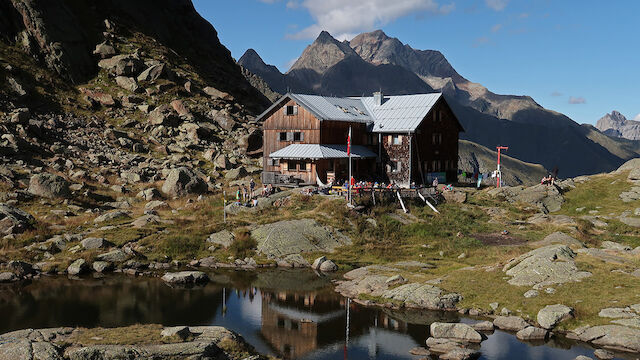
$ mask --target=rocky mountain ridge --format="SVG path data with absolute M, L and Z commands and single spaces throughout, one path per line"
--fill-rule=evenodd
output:
M 368 94 L 380 90 L 389 95 L 441 91 L 466 129 L 460 137 L 491 149 L 498 145 L 512 145 L 511 155 L 525 162 L 542 164 L 546 168 L 559 167 L 562 176 L 573 176 L 611 171 L 628 159 L 639 156 L 637 144 L 604 135 L 592 127 L 579 125 L 564 115 L 543 108 L 530 97 L 494 94 L 481 85 L 471 82 L 460 75 L 440 52 L 433 50 L 416 50 L 381 31 L 357 35 L 351 42 L 339 42 L 324 31 L 303 53 L 291 70 L 284 74 L 273 71 L 267 75 L 274 81 L 265 81 L 277 92 L 283 93 L 287 90 L 278 85 L 294 79 L 305 87 L 294 89 L 298 92 L 342 96 L 348 96 Z M 262 77 L 263 69 L 254 66 L 243 57 L 239 63 L 256 75 Z M 255 52 L 250 56 L 255 61 L 259 56 Z
M 610 136 L 622 138 L 630 140 L 640 140 L 640 121 L 629 120 L 619 112 L 614 110 L 609 114 L 607 114 L 598 120 L 596 124 L 596 128 L 603 133 Z

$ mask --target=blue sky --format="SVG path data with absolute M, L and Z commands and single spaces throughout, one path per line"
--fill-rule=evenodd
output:
M 323 28 L 339 39 L 348 39 L 355 34 L 380 28 L 388 34 L 417 49 L 433 49 L 441 51 L 460 74 L 473 82 L 481 83 L 491 91 L 502 94 L 530 95 L 544 107 L 564 113 L 579 123 L 593 123 L 607 112 L 618 110 L 628 118 L 640 120 L 640 21 L 640 1 L 632 0 L 602 1 L 598 0 L 354 0 L 194 0 L 195 8 L 217 29 L 221 42 L 238 58 L 249 48 L 254 48 L 267 63 L 275 65 L 284 72 Z

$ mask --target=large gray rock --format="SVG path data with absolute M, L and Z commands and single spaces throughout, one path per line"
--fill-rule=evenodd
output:
M 227 230 L 223 230 L 216 233 L 211 234 L 207 239 L 207 242 L 222 246 L 222 247 L 227 248 L 232 244 L 234 240 L 234 235 L 229 231 Z
M 54 174 L 44 173 L 33 175 L 30 180 L 28 191 L 34 195 L 49 198 L 69 198 L 71 194 L 69 187 L 69 183 L 62 177 Z
M 548 305 L 546 306 L 538 312 L 537 317 L 538 324 L 545 329 L 551 329 L 555 327 L 560 322 L 573 317 L 574 310 L 567 306 L 560 304 L 553 305 Z
M 520 317 L 516 316 L 499 316 L 494 319 L 493 323 L 496 327 L 503 330 L 512 331 L 516 332 L 526 328 L 530 325 L 524 320 Z
M 548 335 L 548 331 L 544 329 L 530 326 L 521 330 L 516 333 L 516 337 L 521 340 L 531 341 L 536 340 L 545 340 Z
M 544 246 L 556 244 L 560 244 L 582 248 L 586 247 L 584 243 L 560 231 L 558 231 L 546 236 L 543 240 L 537 241 L 532 243 L 532 245 L 537 246 Z
M 579 281 L 586 277 L 591 276 L 591 273 L 578 270 L 574 260 L 576 255 L 567 245 L 551 245 L 533 250 L 510 261 L 503 269 L 507 275 L 512 277 L 508 282 L 509 284 L 519 286 L 548 285 L 568 282 Z
M 130 218 L 129 212 L 123 211 L 118 210 L 116 211 L 109 212 L 99 216 L 94 219 L 94 223 L 99 223 L 116 220 L 119 219 L 126 219 Z
M 535 206 L 544 213 L 559 211 L 564 202 L 564 198 L 556 186 L 539 185 L 541 184 L 526 188 L 522 186 L 512 187 L 503 187 L 494 189 L 488 192 L 493 196 L 504 197 L 508 202 L 519 202 Z
M 32 265 L 32 264 L 22 261 L 9 261 L 8 266 L 14 273 L 20 277 L 26 277 L 24 276 L 35 274 L 36 272 Z
M 259 252 L 269 256 L 281 257 L 292 254 L 298 254 L 308 252 L 332 252 L 336 247 L 351 244 L 351 240 L 332 228 L 323 226 L 314 220 L 310 219 L 303 219 L 299 220 L 292 220 L 282 221 L 270 224 L 260 225 L 251 230 L 251 237 L 256 240 L 258 244 L 257 248 Z
M 462 296 L 456 293 L 445 294 L 443 290 L 430 284 L 410 283 L 395 288 L 384 291 L 380 297 L 397 301 L 403 302 L 406 307 L 427 309 L 434 310 L 451 310 L 456 308 L 456 304 L 462 300 Z M 384 277 L 384 281 L 386 282 L 387 277 Z
M 338 266 L 331 260 L 326 260 L 320 264 L 320 266 L 318 270 L 322 272 L 334 272 L 338 270 Z
M 117 85 L 126 90 L 131 91 L 129 92 L 134 92 L 138 91 L 139 88 L 137 83 L 134 78 L 130 77 L 121 76 L 117 76 L 115 80 L 116 80 Z
M 119 249 L 115 249 L 113 250 L 103 254 L 98 255 L 97 258 L 98 260 L 107 262 L 120 263 L 124 262 L 130 259 L 132 256 Z
M 116 76 L 133 76 L 142 70 L 143 64 L 141 60 L 136 56 L 124 54 L 125 55 L 117 55 L 110 58 L 99 61 L 98 65 L 99 67 L 108 71 L 112 74 Z
M 633 328 L 617 325 L 600 325 L 602 326 L 586 327 L 573 330 L 575 335 L 580 341 L 589 342 L 597 346 L 619 351 L 633 352 L 640 353 L 640 329 Z
M 277 264 L 278 267 L 293 268 L 307 268 L 311 266 L 300 254 L 292 254 L 286 256 L 278 261 Z
M 78 259 L 71 263 L 67 269 L 67 273 L 70 275 L 80 275 L 88 271 L 89 269 L 88 265 L 84 259 Z
M 618 319 L 621 318 L 634 318 L 640 316 L 634 312 L 631 308 L 627 307 L 625 308 L 605 308 L 600 311 L 598 315 L 601 317 Z
M 181 271 L 183 272 L 166 273 L 162 278 L 162 280 L 170 284 L 176 284 L 180 285 L 191 284 L 201 284 L 206 283 L 210 280 L 206 273 L 199 271 Z
M 14 273 L 10 272 L 4 272 L 0 273 L 0 283 L 8 283 L 18 281 L 19 279 Z
M 482 340 L 482 336 L 469 325 L 461 323 L 445 323 L 435 322 L 430 325 L 430 333 L 433 338 L 447 338 L 465 342 L 480 343 Z
M 191 194 L 201 194 L 207 191 L 208 187 L 204 180 L 199 177 L 193 170 L 185 167 L 179 167 L 181 168 L 172 169 L 166 179 L 162 187 L 162 191 L 166 194 L 173 197 L 185 196 Z
M 99 238 L 92 237 L 88 238 L 85 238 L 81 243 L 84 249 L 91 250 L 108 248 L 113 246 L 115 245 L 103 238 Z
M 0 203 L 0 234 L 6 235 L 9 234 L 16 234 L 21 233 L 31 228 L 35 222 L 35 218 L 28 213 L 13 206 L 2 203 Z

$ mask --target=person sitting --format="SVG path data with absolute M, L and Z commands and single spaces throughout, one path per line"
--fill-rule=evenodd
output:
M 544 185 L 548 185 L 552 183 L 552 179 L 553 179 L 551 175 L 547 175 L 549 176 L 544 176 L 541 181 L 541 184 Z

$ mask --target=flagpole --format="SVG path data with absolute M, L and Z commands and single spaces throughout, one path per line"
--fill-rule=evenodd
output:
M 351 125 L 349 128 L 348 147 L 349 167 L 349 174 L 348 185 L 349 183 L 348 192 L 348 197 L 349 203 L 351 206 L 352 202 L 352 168 L 351 153 L 350 149 L 351 145 Z

